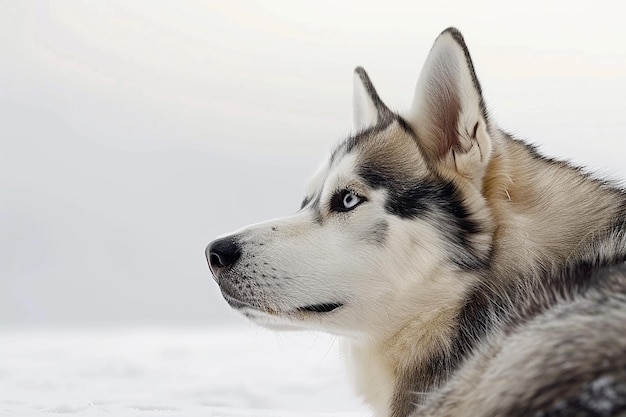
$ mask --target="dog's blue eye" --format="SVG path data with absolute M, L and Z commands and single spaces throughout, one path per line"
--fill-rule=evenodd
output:
M 336 193 L 331 200 L 330 208 L 334 211 L 339 212 L 345 212 L 349 211 L 353 209 L 366 200 L 353 192 L 349 190 L 343 190 Z
M 356 206 L 360 201 L 359 197 L 352 193 L 346 193 L 343 199 L 343 204 L 344 208 L 349 209 L 350 209 Z

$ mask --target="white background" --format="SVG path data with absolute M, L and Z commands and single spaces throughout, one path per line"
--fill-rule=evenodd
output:
M 542 152 L 584 165 L 617 179 L 625 179 L 626 123 L 626 34 L 624 2 L 502 2 L 228 1 L 22 1 L 0 0 L 0 323 L 11 329 L 104 326 L 175 326 L 240 323 L 241 319 L 228 309 L 210 276 L 203 253 L 209 240 L 247 224 L 292 213 L 299 207 L 306 179 L 336 142 L 350 134 L 352 68 L 363 64 L 387 105 L 400 111 L 408 107 L 419 71 L 434 38 L 447 26 L 455 25 L 464 33 L 494 119 L 505 129 L 540 146 Z M 23 369 L 9 361 L 7 368 L 16 375 Z

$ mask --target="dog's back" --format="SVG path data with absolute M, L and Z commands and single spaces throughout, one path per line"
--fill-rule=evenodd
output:
M 490 300 L 475 301 L 492 314 L 486 321 L 485 337 L 448 383 L 415 412 L 412 416 L 543 416 L 626 416 L 626 265 L 621 263 L 612 266 L 579 265 L 580 270 L 568 270 L 565 275 L 549 277 L 531 288 L 520 288 L 510 291 L 505 298 L 482 291 L 481 297 L 494 296 Z

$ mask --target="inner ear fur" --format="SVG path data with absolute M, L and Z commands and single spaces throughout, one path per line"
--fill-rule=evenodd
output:
M 409 112 L 407 119 L 417 133 L 420 144 L 432 160 L 454 165 L 459 174 L 468 177 L 480 177 L 482 169 L 487 162 L 491 151 L 491 140 L 488 133 L 488 118 L 479 82 L 476 76 L 471 58 L 461 33 L 456 28 L 448 28 L 436 40 L 429 54 L 416 86 L 413 103 Z

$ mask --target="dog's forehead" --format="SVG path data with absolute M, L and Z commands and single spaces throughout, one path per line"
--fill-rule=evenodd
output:
M 395 122 L 383 124 L 358 133 L 346 139 L 335 148 L 327 162 L 319 168 L 309 182 L 306 192 L 307 197 L 313 196 L 321 191 L 329 178 L 349 178 L 359 177 L 363 178 L 373 173 L 377 175 L 390 176 L 407 180 L 424 176 L 428 174 L 427 165 L 413 133 Z
M 417 140 L 413 133 L 398 123 L 394 122 L 384 126 L 367 130 L 349 138 L 337 147 L 331 158 L 329 170 L 338 169 L 344 171 L 350 167 L 362 176 L 365 170 L 374 170 L 380 172 L 388 172 L 405 177 L 417 177 L 427 174 L 427 165 L 417 143 Z M 351 163 L 344 163 L 347 159 Z

